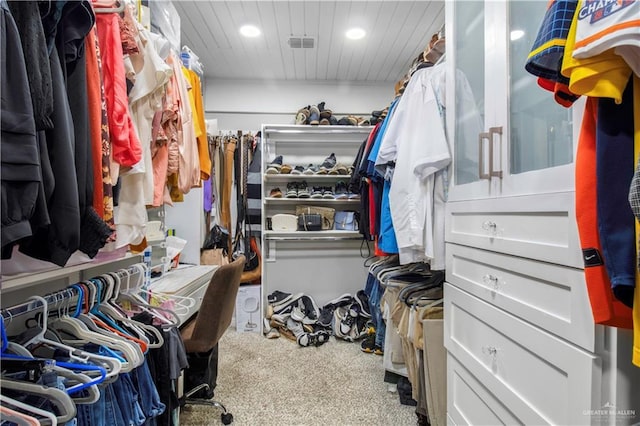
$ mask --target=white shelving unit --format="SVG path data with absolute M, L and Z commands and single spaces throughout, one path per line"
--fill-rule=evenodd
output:
M 287 183 L 305 181 L 310 191 L 315 186 L 330 187 L 334 189 L 339 180 L 348 185 L 351 175 L 317 175 L 265 174 L 268 164 L 278 155 L 283 155 L 283 164 L 306 166 L 310 164 L 319 165 L 333 152 L 338 162 L 348 167 L 352 164 L 360 146 L 370 133 L 372 127 L 338 126 L 277 125 L 262 125 L 263 191 L 262 216 L 264 221 L 262 236 L 263 257 L 262 286 L 263 306 L 267 307 L 266 296 L 276 290 L 294 293 L 302 292 L 309 295 L 320 305 L 345 293 L 353 294 L 365 286 L 366 270 L 363 265 L 365 259 L 361 256 L 362 236 L 358 231 L 329 230 L 315 231 L 273 231 L 266 229 L 266 220 L 275 214 L 282 213 L 294 214 L 297 205 L 331 207 L 337 211 L 360 211 L 360 199 L 278 198 L 269 197 L 270 191 L 277 187 L 285 194 Z

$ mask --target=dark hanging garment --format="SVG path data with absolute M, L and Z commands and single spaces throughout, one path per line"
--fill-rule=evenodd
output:
M 74 133 L 73 122 L 70 111 L 61 67 L 56 48 L 54 46 L 50 59 L 52 75 L 54 102 L 54 108 L 52 118 L 54 125 L 53 129 L 45 131 L 45 135 L 51 169 L 55 182 L 43 181 L 45 192 L 51 194 L 46 202 L 51 224 L 33 230 L 33 237 L 21 244 L 20 249 L 24 254 L 39 259 L 49 261 L 63 267 L 71 255 L 79 247 L 80 225 L 80 217 L 78 199 L 78 187 L 76 173 L 74 166 Z M 4 150 L 5 142 L 3 138 L 2 146 Z
M 92 259 L 106 243 L 109 237 L 113 232 L 93 208 L 93 160 L 89 116 L 88 97 L 86 89 L 87 85 L 86 64 L 85 56 L 86 52 L 85 40 L 95 23 L 95 16 L 89 2 L 85 1 L 78 2 L 67 2 L 62 11 L 56 36 L 56 41 L 59 51 L 64 53 L 60 59 L 65 78 L 70 110 L 73 118 L 75 144 L 74 149 L 75 166 L 78 184 L 79 210 L 81 223 L 79 249 Z
M 22 239 L 33 235 L 29 220 L 33 214 L 42 179 L 32 104 L 23 52 L 17 27 L 5 1 L 3 0 L 0 4 L 0 76 L 0 91 L 2 95 L 0 105 L 0 135 L 2 143 L 0 145 L 1 167 L 1 224 L 2 258 L 10 258 L 13 245 Z
M 8 5 L 19 32 L 26 65 L 26 74 L 28 79 L 36 130 L 43 130 L 52 128 L 51 114 L 53 110 L 53 99 L 51 75 L 48 52 L 39 8 L 36 1 L 9 1 Z

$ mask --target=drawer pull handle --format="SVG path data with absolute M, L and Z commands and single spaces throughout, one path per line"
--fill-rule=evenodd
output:
M 492 233 L 496 233 L 497 229 L 497 225 L 495 222 L 489 221 L 485 221 L 484 223 L 483 221 L 482 228 L 484 230 L 491 231 Z
M 499 279 L 497 276 L 491 274 L 487 274 L 483 276 L 483 281 L 486 285 L 490 286 L 496 291 L 500 288 Z
M 486 346 L 482 348 L 483 352 L 494 357 L 496 357 L 497 356 L 498 348 L 491 346 Z

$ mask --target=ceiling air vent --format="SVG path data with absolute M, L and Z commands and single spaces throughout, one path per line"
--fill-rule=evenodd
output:
M 314 48 L 315 44 L 315 39 L 308 37 L 297 37 L 293 36 L 288 39 L 288 45 L 292 48 L 297 49 L 301 48 L 305 49 L 309 49 Z

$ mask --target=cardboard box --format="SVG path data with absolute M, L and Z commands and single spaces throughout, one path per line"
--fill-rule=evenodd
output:
M 252 332 L 261 333 L 262 319 L 260 285 L 243 285 L 239 287 L 236 303 L 235 315 L 236 321 L 236 330 L 239 332 Z

